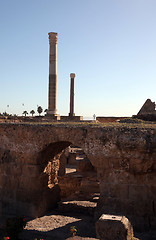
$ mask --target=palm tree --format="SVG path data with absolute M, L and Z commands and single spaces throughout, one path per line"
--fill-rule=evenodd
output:
M 3 114 L 3 116 L 8 116 L 8 113 L 5 111 Z
M 27 111 L 23 111 L 23 115 L 25 115 L 25 118 L 28 113 Z
M 32 118 L 33 116 L 35 113 L 35 112 L 36 111 L 32 110 L 31 109 L 30 114 L 32 114 Z
M 39 114 L 40 117 L 40 113 L 41 114 L 43 110 L 41 106 L 38 106 L 37 110 Z

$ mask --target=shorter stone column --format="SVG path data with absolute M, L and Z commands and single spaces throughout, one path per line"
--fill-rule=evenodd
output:
M 75 73 L 71 73 L 70 76 L 71 80 L 70 89 L 70 111 L 69 116 L 71 117 L 75 116 L 74 109 L 74 85 Z

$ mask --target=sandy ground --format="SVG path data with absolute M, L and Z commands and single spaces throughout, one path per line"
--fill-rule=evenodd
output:
M 70 226 L 75 226 L 77 230 L 77 234 L 75 234 L 79 236 L 79 240 L 81 237 L 94 239 L 96 238 L 95 225 L 94 221 L 92 217 L 78 214 L 73 216 L 62 215 L 55 211 L 52 212 L 42 217 L 38 218 L 28 221 L 25 229 L 20 235 L 20 239 L 25 240 L 29 240 L 37 238 L 40 239 L 53 240 L 51 239 L 58 240 L 64 240 L 67 238 L 71 237 L 70 230 Z
M 57 210 L 55 210 L 42 217 L 34 219 L 28 221 L 25 229 L 20 235 L 20 239 L 23 240 L 34 240 L 35 238 L 39 239 L 50 240 L 64 240 L 71 237 L 70 230 L 70 226 L 75 226 L 77 230 L 77 237 L 72 239 L 76 240 L 80 240 L 83 239 L 87 240 L 97 239 L 96 237 L 95 224 L 93 217 L 88 216 L 80 214 L 75 215 L 73 216 L 60 214 Z M 139 233 L 135 233 L 135 238 L 132 239 L 135 240 L 156 240 L 156 231 L 151 232 Z

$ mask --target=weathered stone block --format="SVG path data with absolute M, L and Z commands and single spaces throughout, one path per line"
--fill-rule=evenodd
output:
M 124 216 L 107 215 L 103 214 L 96 223 L 96 234 L 98 239 L 103 240 L 117 240 L 115 239 L 122 240 L 131 240 L 133 236 L 133 229 L 128 219 Z

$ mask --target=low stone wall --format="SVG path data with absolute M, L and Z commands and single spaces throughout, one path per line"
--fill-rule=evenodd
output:
M 127 118 L 129 117 L 96 117 L 96 120 L 102 123 L 113 122 L 117 122 L 118 120 L 122 120 Z
M 67 122 L 69 121 L 76 122 L 74 121 L 78 122 L 76 121 L 82 121 L 83 120 L 83 116 L 61 116 L 60 120 L 63 121 Z

